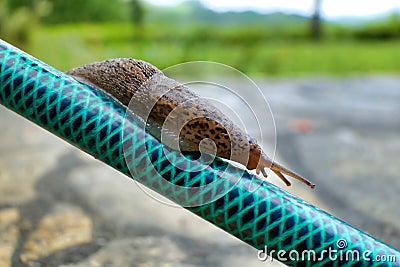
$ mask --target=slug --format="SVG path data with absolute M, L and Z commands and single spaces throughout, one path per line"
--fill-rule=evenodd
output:
M 139 122 L 160 141 L 172 149 L 188 152 L 198 151 L 210 153 L 220 157 L 240 163 L 250 170 L 256 169 L 256 173 L 267 177 L 266 168 L 270 168 L 287 186 L 292 185 L 283 174 L 290 176 L 301 181 L 313 189 L 315 185 L 303 177 L 272 160 L 265 154 L 255 139 L 242 130 L 217 108 L 185 86 L 167 77 L 158 69 L 149 63 L 139 60 L 127 58 L 120 58 L 92 63 L 65 72 L 79 81 L 90 85 L 106 94 L 136 117 Z

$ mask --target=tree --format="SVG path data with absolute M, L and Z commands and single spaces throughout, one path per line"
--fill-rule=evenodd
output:
M 141 2 L 138 0 L 131 0 L 131 18 L 133 23 L 137 26 L 142 26 L 144 21 L 144 9 Z
M 0 0 L 0 37 L 6 40 L 14 45 L 18 46 L 22 48 L 26 48 L 31 40 L 31 36 L 35 28 L 39 23 L 40 18 L 44 16 L 49 13 L 50 8 L 49 3 L 45 0 L 40 0 L 30 1 L 28 5 L 23 5 L 25 4 L 20 0 L 21 5 L 17 6 L 13 6 L 14 2 L 10 0 L 8 1 L 4 0 Z
M 311 19 L 311 37 L 315 40 L 317 40 L 321 38 L 322 37 L 321 20 L 321 8 L 322 0 L 315 0 L 314 5 L 314 12 Z

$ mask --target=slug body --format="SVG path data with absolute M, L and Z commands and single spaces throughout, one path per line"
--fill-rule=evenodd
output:
M 97 62 L 70 70 L 66 73 L 84 83 L 89 84 L 111 97 L 118 103 L 136 117 L 139 122 L 164 144 L 173 149 L 184 152 L 197 151 L 205 152 L 243 164 L 249 170 L 256 169 L 257 174 L 261 173 L 267 178 L 266 168 L 271 168 L 287 185 L 291 184 L 282 174 L 296 178 L 313 188 L 314 184 L 270 159 L 262 150 L 254 138 L 244 132 L 219 110 L 207 101 L 196 94 L 187 87 L 167 77 L 159 70 L 149 63 L 134 59 L 123 58 Z

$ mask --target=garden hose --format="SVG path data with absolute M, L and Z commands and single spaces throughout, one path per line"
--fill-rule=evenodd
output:
M 225 161 L 217 158 L 205 167 L 195 154 L 183 155 L 166 147 L 144 129 L 118 105 L 105 95 L 25 53 L 0 39 L 0 103 L 8 108 L 79 148 L 103 162 L 177 203 L 192 212 L 259 250 L 258 257 L 266 259 L 270 256 L 290 266 L 400 266 L 400 252 L 365 233 L 300 199 L 267 182 L 261 182 L 248 172 L 233 166 Z M 201 188 L 196 194 L 188 193 L 192 188 Z

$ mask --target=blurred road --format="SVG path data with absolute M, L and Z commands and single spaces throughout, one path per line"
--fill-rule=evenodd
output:
M 267 266 L 265 262 L 260 262 L 254 249 L 181 208 L 164 205 L 147 196 L 134 182 L 4 108 L 0 108 L 0 266 L 119 266 Z M 400 137 L 400 76 L 375 76 L 340 79 L 327 78 L 280 80 L 256 80 L 269 103 L 275 119 L 277 132 L 276 157 L 278 161 L 309 178 L 318 185 L 314 191 L 297 182 L 287 190 L 395 247 L 400 249 L 400 193 Z M 273 130 L 263 128 L 263 147 L 268 151 L 274 142 Z M 258 98 L 250 99 L 248 104 L 255 110 L 263 110 Z M 270 180 L 279 186 L 285 187 L 277 178 L 271 176 Z M 233 98 L 225 97 L 226 105 L 235 105 Z M 244 124 L 250 129 L 257 128 L 249 119 Z M 244 92 L 251 96 L 251 91 L 243 85 Z

